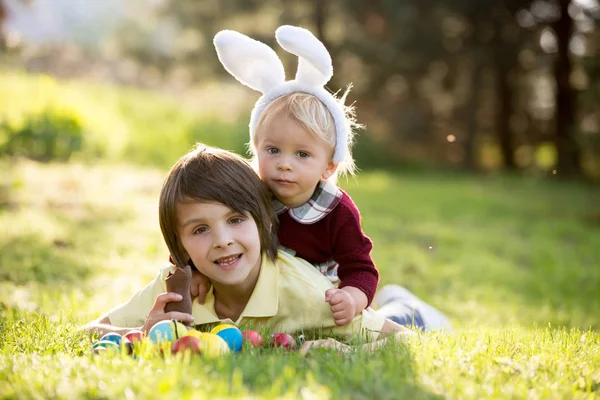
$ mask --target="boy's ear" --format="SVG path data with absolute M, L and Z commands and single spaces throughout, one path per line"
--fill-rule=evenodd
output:
M 339 164 L 332 161 L 330 162 L 329 162 L 325 170 L 322 175 L 322 179 L 326 180 L 330 178 L 335 172 L 337 169 L 338 165 Z

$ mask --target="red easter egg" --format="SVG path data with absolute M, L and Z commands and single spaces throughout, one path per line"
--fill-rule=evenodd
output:
M 282 347 L 289 350 L 296 350 L 296 342 L 294 337 L 286 333 L 274 333 L 271 337 L 271 347 Z
M 127 340 L 131 343 L 137 343 L 142 341 L 145 337 L 146 336 L 144 332 L 140 330 L 131 330 L 122 337 Z
M 172 343 L 171 351 L 173 354 L 186 351 L 186 350 L 190 350 L 194 353 L 198 354 L 201 352 L 200 347 L 200 342 L 196 337 L 192 336 L 183 336 Z
M 261 335 L 257 332 L 253 330 L 247 330 L 242 333 L 242 335 L 244 342 L 248 342 L 253 348 L 262 347 L 264 341 Z

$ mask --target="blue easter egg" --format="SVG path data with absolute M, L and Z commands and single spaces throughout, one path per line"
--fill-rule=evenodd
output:
M 106 334 L 100 338 L 100 341 L 109 341 L 113 342 L 118 346 L 120 346 L 122 341 L 122 336 L 117 333 L 112 332 Z
M 173 341 L 173 330 L 171 325 L 171 321 L 165 320 L 157 323 L 149 330 L 148 336 L 153 343 L 157 343 L 168 342 Z
M 232 325 L 228 324 L 220 324 L 212 329 L 210 332 L 219 336 L 225 340 L 232 352 L 238 352 L 241 350 L 243 342 L 243 336 L 241 331 L 236 327 Z
M 93 344 L 92 349 L 92 350 L 96 350 L 96 349 L 100 350 L 102 348 L 107 350 L 111 350 L 115 351 L 119 349 L 119 347 L 115 342 L 108 340 L 102 340 Z
M 186 336 L 188 331 L 185 326 L 181 323 L 174 320 L 164 320 L 157 323 L 152 327 L 148 333 L 148 336 L 152 342 L 156 344 L 166 342 L 171 342 L 179 338 L 179 337 Z

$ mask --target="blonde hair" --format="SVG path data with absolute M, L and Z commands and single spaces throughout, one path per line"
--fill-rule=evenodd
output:
M 256 133 L 249 145 L 249 149 L 253 157 L 253 165 L 256 165 L 256 145 L 262 128 L 267 125 L 275 117 L 283 114 L 291 118 L 314 136 L 328 143 L 332 150 L 336 148 L 336 129 L 334 120 L 327 107 L 316 96 L 301 92 L 295 92 L 280 97 L 269 104 L 261 114 L 257 124 Z M 345 158 L 338 165 L 336 171 L 328 180 L 336 184 L 339 176 L 348 175 L 355 175 L 356 167 L 351 150 L 354 143 L 355 129 L 362 127 L 355 121 L 354 107 L 343 105 L 350 88 L 341 96 L 338 100 L 342 105 L 345 116 L 344 123 L 348 125 L 348 151 Z

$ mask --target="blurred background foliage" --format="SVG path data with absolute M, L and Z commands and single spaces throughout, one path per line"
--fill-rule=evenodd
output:
M 41 160 L 77 157 L 87 160 L 106 158 L 168 167 L 197 140 L 244 153 L 249 112 L 259 94 L 236 83 L 219 64 L 211 40 L 220 29 L 235 29 L 273 46 L 285 63 L 288 80 L 294 75 L 297 60 L 274 45 L 274 30 L 284 23 L 310 28 L 326 45 L 332 54 L 335 74 L 328 86 L 333 92 L 354 84 L 348 101 L 356 104 L 359 121 L 367 127 L 360 135 L 355 153 L 360 168 L 407 166 L 453 167 L 473 171 L 509 171 L 540 175 L 549 174 L 567 178 L 600 178 L 600 6 L 596 0 L 425 0 L 419 1 L 363 0 L 147 0 L 83 2 L 72 0 L 0 0 L 0 153 L 27 156 Z

